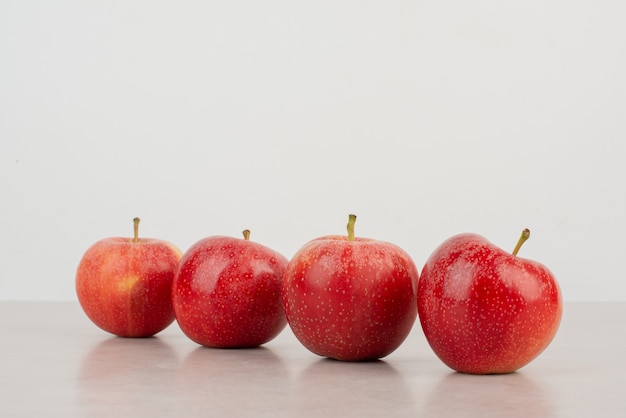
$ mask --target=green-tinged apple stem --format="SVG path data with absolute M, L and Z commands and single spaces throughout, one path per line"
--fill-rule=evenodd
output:
M 244 240 L 248 241 L 250 238 L 250 233 L 251 233 L 249 229 L 245 229 L 243 232 L 243 234 Z
M 356 219 L 356 215 L 352 214 L 349 215 L 349 220 L 347 225 L 348 237 L 348 241 L 354 241 L 355 239 L 355 235 L 354 230 Z
M 524 242 L 529 238 L 530 234 L 530 230 L 526 227 L 522 232 L 522 233 L 512 253 L 513 256 L 516 256 Z
M 138 232 L 140 220 L 140 218 L 136 217 L 133 219 L 134 227 L 134 233 L 133 242 L 139 242 L 139 236 Z

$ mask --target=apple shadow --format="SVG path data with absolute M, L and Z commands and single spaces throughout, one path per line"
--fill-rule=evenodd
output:
M 185 402 L 187 411 L 201 413 L 210 410 L 211 416 L 261 416 L 265 413 L 270 415 L 276 411 L 278 399 L 288 396 L 291 380 L 290 372 L 281 358 L 273 351 L 267 347 L 244 348 L 229 348 L 225 349 L 200 346 L 188 353 L 175 377 L 175 390 L 179 401 Z
M 385 360 L 379 360 L 364 362 L 346 362 L 326 358 L 322 358 L 313 363 L 303 370 L 296 378 L 294 387 L 295 391 L 290 408 L 293 416 L 388 416 L 391 411 L 414 411 L 414 397 L 403 375 Z
M 524 418 L 535 417 L 548 418 L 555 415 L 555 408 L 547 390 L 537 381 L 521 372 L 515 372 L 507 374 L 475 375 L 452 372 L 439 381 L 426 396 L 424 406 L 424 412 L 426 416 L 461 416 L 465 415 L 485 417 L 517 417 Z
M 172 389 L 171 383 L 179 363 L 179 357 L 171 346 L 158 337 L 134 338 L 111 337 L 99 343 L 86 354 L 82 361 L 76 380 L 76 389 L 79 408 L 85 416 L 97 416 L 103 413 L 132 411 L 138 408 L 147 413 L 152 413 L 156 416 L 160 415 L 162 403 Z

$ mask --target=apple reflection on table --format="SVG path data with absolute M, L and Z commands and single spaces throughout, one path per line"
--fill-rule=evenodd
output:
M 275 416 L 280 400 L 288 396 L 292 381 L 290 373 L 282 358 L 272 350 L 265 347 L 226 349 L 220 349 L 204 347 L 197 347 L 185 356 L 174 379 L 175 389 L 178 398 L 186 402 L 186 412 L 197 413 L 210 412 L 212 416 Z
M 414 399 L 415 395 L 407 383 L 404 375 L 387 361 L 381 360 L 362 362 L 347 362 L 324 358 L 320 358 L 309 365 L 296 375 L 292 400 L 288 406 L 290 415 L 302 417 L 311 416 L 383 416 L 394 410 L 410 411 L 415 409 Z
M 101 413 L 126 412 L 142 416 L 161 416 L 164 412 L 181 410 L 194 413 L 210 412 L 210 416 L 230 416 L 255 412 L 256 417 L 266 411 L 270 417 L 276 406 L 273 401 L 288 393 L 291 382 L 291 376 L 282 359 L 270 349 L 263 347 L 243 349 L 220 349 L 189 345 L 191 349 L 182 355 L 164 338 L 133 339 L 113 337 L 100 342 L 84 357 L 77 379 L 76 391 L 81 412 L 87 416 Z
M 142 415 L 159 416 L 168 405 L 164 400 L 172 394 L 174 377 L 180 362 L 179 356 L 172 346 L 161 338 L 153 337 L 139 339 L 131 338 L 112 337 L 102 341 L 90 350 L 82 361 L 76 381 L 77 400 L 81 411 L 87 416 L 95 415 L 99 413 L 108 413 L 140 410 Z
M 464 416 L 486 418 L 484 417 L 530 418 L 535 417 L 548 418 L 555 415 L 555 409 L 548 389 L 534 378 L 522 372 L 476 376 L 475 375 L 452 372 L 441 379 L 426 393 L 423 406 L 424 416 L 443 417 Z

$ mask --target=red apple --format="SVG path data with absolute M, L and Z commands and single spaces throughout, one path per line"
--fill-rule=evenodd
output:
M 418 286 L 418 312 L 422 328 L 429 343 L 436 355 L 449 367 L 460 372 L 475 374 L 509 373 L 521 368 L 539 355 L 551 342 L 557 331 L 562 313 L 562 301 L 560 289 L 552 273 L 544 266 L 538 262 L 517 257 L 518 250 L 529 235 L 527 228 L 523 233 L 513 253 L 508 253 L 475 234 L 463 234 L 452 237 L 440 245 L 428 259 L 422 271 Z
M 194 244 L 182 257 L 173 285 L 173 305 L 176 319 L 183 332 L 192 340 L 201 345 L 218 348 L 255 347 L 264 344 L 278 335 L 287 326 L 280 298 L 281 281 L 288 260 L 276 251 L 260 244 L 249 240 L 249 230 L 244 230 L 244 239 L 220 236 L 214 236 L 203 239 Z
M 171 299 L 171 286 L 182 252 L 172 244 L 162 240 L 138 237 L 139 218 L 134 218 L 134 238 L 113 237 L 101 240 L 92 245 L 84 254 L 77 269 L 75 285 L 78 299 L 85 313 L 98 327 L 113 334 L 124 337 L 147 337 L 162 331 L 174 321 L 174 317 Z
M 287 267 L 283 281 L 282 296 L 287 320 L 295 336 L 307 349 L 318 355 L 346 361 L 362 361 L 379 359 L 393 352 L 407 337 L 416 319 L 417 311 L 415 302 L 418 271 L 410 256 L 398 246 L 390 243 L 354 236 L 354 224 L 357 216 L 350 215 L 348 225 L 348 236 L 324 236 L 308 242 L 294 255 Z

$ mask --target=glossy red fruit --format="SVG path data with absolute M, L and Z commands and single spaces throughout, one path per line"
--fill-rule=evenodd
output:
M 174 316 L 171 299 L 172 281 L 182 252 L 172 244 L 162 240 L 138 237 L 139 218 L 134 218 L 135 234 L 133 238 L 114 237 L 101 240 L 92 245 L 84 254 L 77 269 L 75 283 L 78 300 L 85 313 L 97 326 L 113 334 L 124 337 L 145 337 L 153 335 L 164 329 L 174 321 Z
M 197 242 L 183 255 L 173 285 L 173 305 L 176 319 L 183 332 L 192 340 L 204 346 L 220 348 L 253 347 L 266 343 L 278 335 L 287 326 L 281 302 L 281 287 L 282 277 L 288 260 L 279 253 L 265 246 L 249 240 L 249 231 L 245 230 L 243 239 L 220 236 L 208 237 Z
M 510 373 L 532 361 L 548 346 L 557 332 L 562 314 L 562 299 L 560 289 L 552 273 L 540 263 L 515 256 L 521 245 L 528 237 L 529 231 L 525 230 L 513 254 L 507 253 L 476 234 L 463 234 L 452 237 L 440 245 L 431 255 L 423 268 L 418 286 L 418 309 L 421 326 L 430 345 L 437 356 L 449 367 L 460 372 L 476 374 Z
M 409 333 L 417 317 L 415 298 L 418 272 L 410 256 L 396 245 L 371 239 L 354 237 L 354 224 L 356 217 L 351 214 L 348 226 L 348 236 L 327 236 L 314 239 L 303 246 L 292 258 L 285 273 L 282 292 L 285 311 L 289 325 L 297 338 L 307 349 L 318 355 L 346 361 L 359 361 L 379 359 L 388 355 L 401 345 Z

